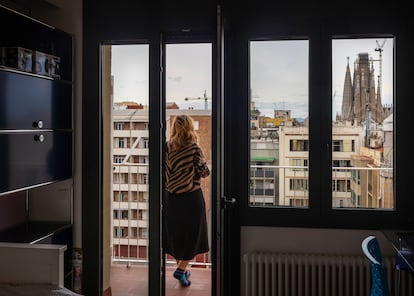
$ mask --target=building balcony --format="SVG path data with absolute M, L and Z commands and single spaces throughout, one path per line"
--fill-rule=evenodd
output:
M 137 209 L 142 210 L 148 210 L 149 208 L 148 202 L 144 202 L 130 201 L 131 202 L 125 201 L 121 201 L 123 202 L 117 201 L 113 201 L 112 204 L 112 208 L 116 210 L 126 210 L 130 209 L 135 210 Z
M 149 149 L 147 148 L 136 148 L 132 149 L 128 148 L 113 148 L 113 154 L 116 155 L 124 155 L 143 156 L 148 156 L 149 154 Z
M 114 129 L 113 132 L 113 137 L 116 138 L 149 138 L 149 130 L 129 130 L 131 129 L 125 130 L 118 130 Z
M 149 246 L 149 242 L 148 239 L 144 238 L 140 238 L 131 236 L 130 237 L 126 237 L 122 238 L 116 237 L 113 238 L 113 244 L 115 245 L 119 245 L 138 246 L 148 247 Z M 137 260 L 131 260 L 131 262 L 135 262 Z M 120 258 L 117 258 L 117 260 L 120 260 Z
M 147 228 L 149 227 L 148 220 L 127 219 L 118 219 L 114 218 L 113 221 L 112 226 L 117 227 L 130 227 L 143 228 Z
M 125 210 L 132 209 L 137 209 L 137 203 L 135 202 L 122 201 L 122 202 L 117 201 L 113 201 L 112 204 L 112 208 L 115 209 Z
M 137 191 L 144 192 L 148 192 L 149 190 L 149 185 L 147 184 L 129 184 L 125 183 L 121 184 L 117 183 L 115 183 L 111 186 L 113 186 L 112 190 L 115 191 L 132 191 L 139 192 Z
M 149 174 L 149 165 L 146 163 L 129 163 L 125 164 L 113 164 L 113 172 L 114 174 L 121 173 L 129 174 L 132 173 Z

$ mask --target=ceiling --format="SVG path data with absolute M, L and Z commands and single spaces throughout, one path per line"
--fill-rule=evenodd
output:
M 35 8 L 60 8 L 62 7 L 65 0 L 0 0 L 0 4 L 17 11 L 30 16 L 31 14 L 31 10 Z

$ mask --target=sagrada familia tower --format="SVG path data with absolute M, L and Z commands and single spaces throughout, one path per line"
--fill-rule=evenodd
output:
M 373 61 L 369 59 L 368 53 L 359 53 L 354 65 L 354 71 L 353 80 L 352 82 L 349 64 L 349 58 L 348 58 L 346 70 L 343 94 L 341 114 L 337 116 L 337 120 L 342 121 L 350 121 L 355 124 L 360 125 L 368 119 L 370 119 L 368 123 L 373 122 L 380 124 L 384 121 L 384 113 L 381 98 L 381 78 L 379 74 L 378 79 L 377 89 L 375 89 L 375 76 L 373 64 Z

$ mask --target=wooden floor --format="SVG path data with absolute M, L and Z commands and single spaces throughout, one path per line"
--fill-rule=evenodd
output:
M 148 280 L 147 265 L 132 265 L 128 267 L 124 264 L 113 264 L 111 267 L 110 284 L 111 282 L 111 296 L 144 296 L 148 295 Z M 175 269 L 175 266 L 166 266 L 166 296 L 211 296 L 211 269 L 194 267 L 190 268 L 191 272 L 190 280 L 192 284 L 188 287 L 182 287 L 176 279 L 172 275 Z

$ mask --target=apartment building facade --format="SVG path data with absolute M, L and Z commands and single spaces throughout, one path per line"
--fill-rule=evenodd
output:
M 148 258 L 149 236 L 149 201 L 150 196 L 149 189 L 149 133 L 148 128 L 149 116 L 148 107 L 125 103 L 115 105 L 112 114 L 112 191 L 112 215 L 111 219 L 112 223 L 111 243 L 113 260 L 132 262 L 147 262 Z M 187 114 L 193 118 L 196 131 L 199 137 L 199 143 L 203 150 L 208 164 L 211 165 L 211 110 L 177 109 L 173 107 L 166 111 L 166 138 L 168 136 L 174 117 L 180 114 Z M 201 185 L 205 198 L 208 223 L 210 227 L 211 184 L 210 177 L 202 180 Z M 210 264 L 209 254 L 201 254 L 194 259 L 201 264 Z
M 394 205 L 392 171 L 392 143 L 388 143 L 387 139 L 392 139 L 392 123 L 386 123 L 377 131 L 372 131 L 368 138 L 369 145 L 365 147 L 366 133 L 364 126 L 347 123 L 335 122 L 332 128 L 332 208 L 375 208 L 392 209 Z M 308 126 L 278 126 L 276 138 L 264 137 L 260 139 L 252 138 L 251 143 L 250 188 L 250 206 L 276 206 L 309 207 L 308 177 L 309 155 L 308 157 L 309 143 Z
M 113 121 L 112 142 L 113 147 L 112 198 L 112 235 L 113 257 L 118 260 L 145 261 L 148 257 L 148 239 L 149 159 L 148 109 L 144 106 L 129 108 L 121 105 L 114 108 L 112 117 Z M 394 207 L 392 184 L 392 159 L 388 159 L 385 154 L 392 155 L 392 148 L 387 150 L 388 145 L 385 139 L 393 139 L 387 134 L 392 133 L 392 129 L 383 128 L 370 134 L 368 147 L 366 144 L 366 132 L 363 125 L 354 125 L 349 122 L 334 122 L 332 129 L 332 208 L 390 208 Z M 264 127 L 261 123 L 259 110 L 252 126 L 253 133 L 250 144 L 250 195 L 249 202 L 251 206 L 276 206 L 309 207 L 308 161 L 309 137 L 306 122 L 299 126 L 285 125 Z M 174 117 L 180 114 L 186 114 L 192 117 L 199 139 L 199 143 L 203 150 L 208 163 L 211 167 L 212 152 L 211 147 L 211 110 L 181 109 L 174 108 L 166 110 L 166 139 L 169 133 Z M 211 184 L 210 177 L 202 180 L 202 189 L 204 194 L 209 227 L 211 226 Z M 207 253 L 195 260 L 204 263 L 210 263 Z M 384 162 L 390 163 L 388 169 L 383 167 Z M 384 125 L 393 127 L 392 123 Z

